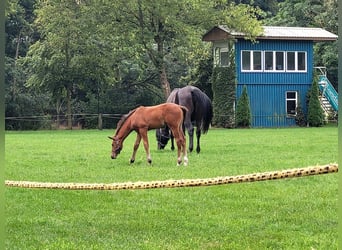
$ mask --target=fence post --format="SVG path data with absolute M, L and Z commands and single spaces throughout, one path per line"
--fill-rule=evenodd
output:
M 98 118 L 98 129 L 101 130 L 102 130 L 102 113 L 99 113 Z

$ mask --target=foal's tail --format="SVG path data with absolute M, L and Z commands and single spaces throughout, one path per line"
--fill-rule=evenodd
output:
M 183 112 L 183 120 L 182 124 L 184 121 L 184 117 L 185 119 L 186 114 L 188 111 L 188 109 L 184 106 L 180 105 L 181 108 Z

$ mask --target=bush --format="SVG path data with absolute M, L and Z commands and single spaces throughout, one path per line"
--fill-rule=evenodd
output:
M 244 85 L 243 90 L 241 96 L 237 103 L 236 114 L 236 126 L 239 127 L 250 127 L 251 125 L 251 112 L 250 103 L 247 91 L 247 87 L 245 86 Z
M 299 99 L 298 106 L 296 108 L 296 115 L 295 120 L 297 125 L 301 127 L 303 127 L 307 125 L 307 122 L 306 117 L 302 108 L 300 100 Z
M 316 80 L 314 80 L 312 86 L 310 90 L 308 106 L 308 115 L 307 119 L 309 126 L 318 127 L 322 126 L 324 123 L 324 115 L 319 98 L 319 91 L 318 84 Z
M 213 91 L 213 123 L 212 121 L 213 126 L 225 128 L 234 128 L 234 105 L 236 89 L 235 78 L 235 72 L 234 68 L 230 67 L 215 67 L 213 71 L 212 89 Z

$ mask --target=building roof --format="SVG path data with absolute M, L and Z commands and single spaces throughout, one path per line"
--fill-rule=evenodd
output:
M 321 41 L 333 41 L 337 40 L 338 36 L 332 33 L 321 28 L 292 27 L 270 26 L 263 26 L 264 31 L 262 35 L 257 36 L 257 39 L 280 40 L 306 40 L 318 42 Z M 245 34 L 241 32 L 237 32 L 229 29 L 228 27 L 223 25 L 219 25 L 214 27 L 205 34 L 202 39 L 204 41 L 214 41 L 231 39 L 238 38 L 244 38 Z

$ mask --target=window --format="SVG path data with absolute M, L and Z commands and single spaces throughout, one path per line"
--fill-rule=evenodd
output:
M 282 52 L 277 52 L 279 51 L 275 52 L 276 57 L 275 64 L 276 62 L 275 66 L 277 71 L 283 71 L 285 70 L 284 63 L 284 57 L 285 59 L 284 54 L 286 53 Z
M 262 51 L 242 51 L 242 54 L 241 59 L 242 57 L 241 63 L 242 67 L 242 71 L 261 71 L 262 69 L 262 59 L 263 59 L 262 55 Z
M 228 48 L 221 48 L 220 51 L 220 66 L 229 66 L 229 61 Z
M 306 57 L 305 52 L 297 52 L 297 56 L 298 66 L 297 70 L 300 71 L 306 71 Z
M 288 52 L 286 53 L 287 59 L 287 71 L 306 71 L 306 52 Z
M 284 71 L 284 52 L 274 51 L 265 51 L 264 54 L 265 54 L 264 59 L 264 67 L 265 71 Z
M 297 99 L 297 92 L 295 91 L 290 91 L 286 92 L 286 114 L 292 116 L 296 115 Z
M 270 70 L 274 70 L 274 63 L 273 52 L 266 51 L 265 54 L 265 58 L 264 63 L 265 61 L 264 67 L 266 71 Z
M 229 66 L 229 55 L 228 48 L 216 47 L 214 53 L 214 65 L 217 66 L 226 67 L 224 66 Z
M 287 52 L 287 70 L 290 71 L 294 71 L 295 69 L 295 52 Z
M 307 56 L 306 52 L 300 51 L 287 51 L 289 52 L 281 51 L 256 51 L 243 50 L 241 53 L 241 72 L 252 71 L 277 72 L 307 72 Z
M 242 51 L 242 70 L 251 70 L 251 61 L 250 63 L 251 59 L 250 59 L 251 57 L 251 52 L 249 51 Z
M 262 55 L 261 51 L 253 51 L 252 56 L 253 54 L 253 70 L 262 70 Z

